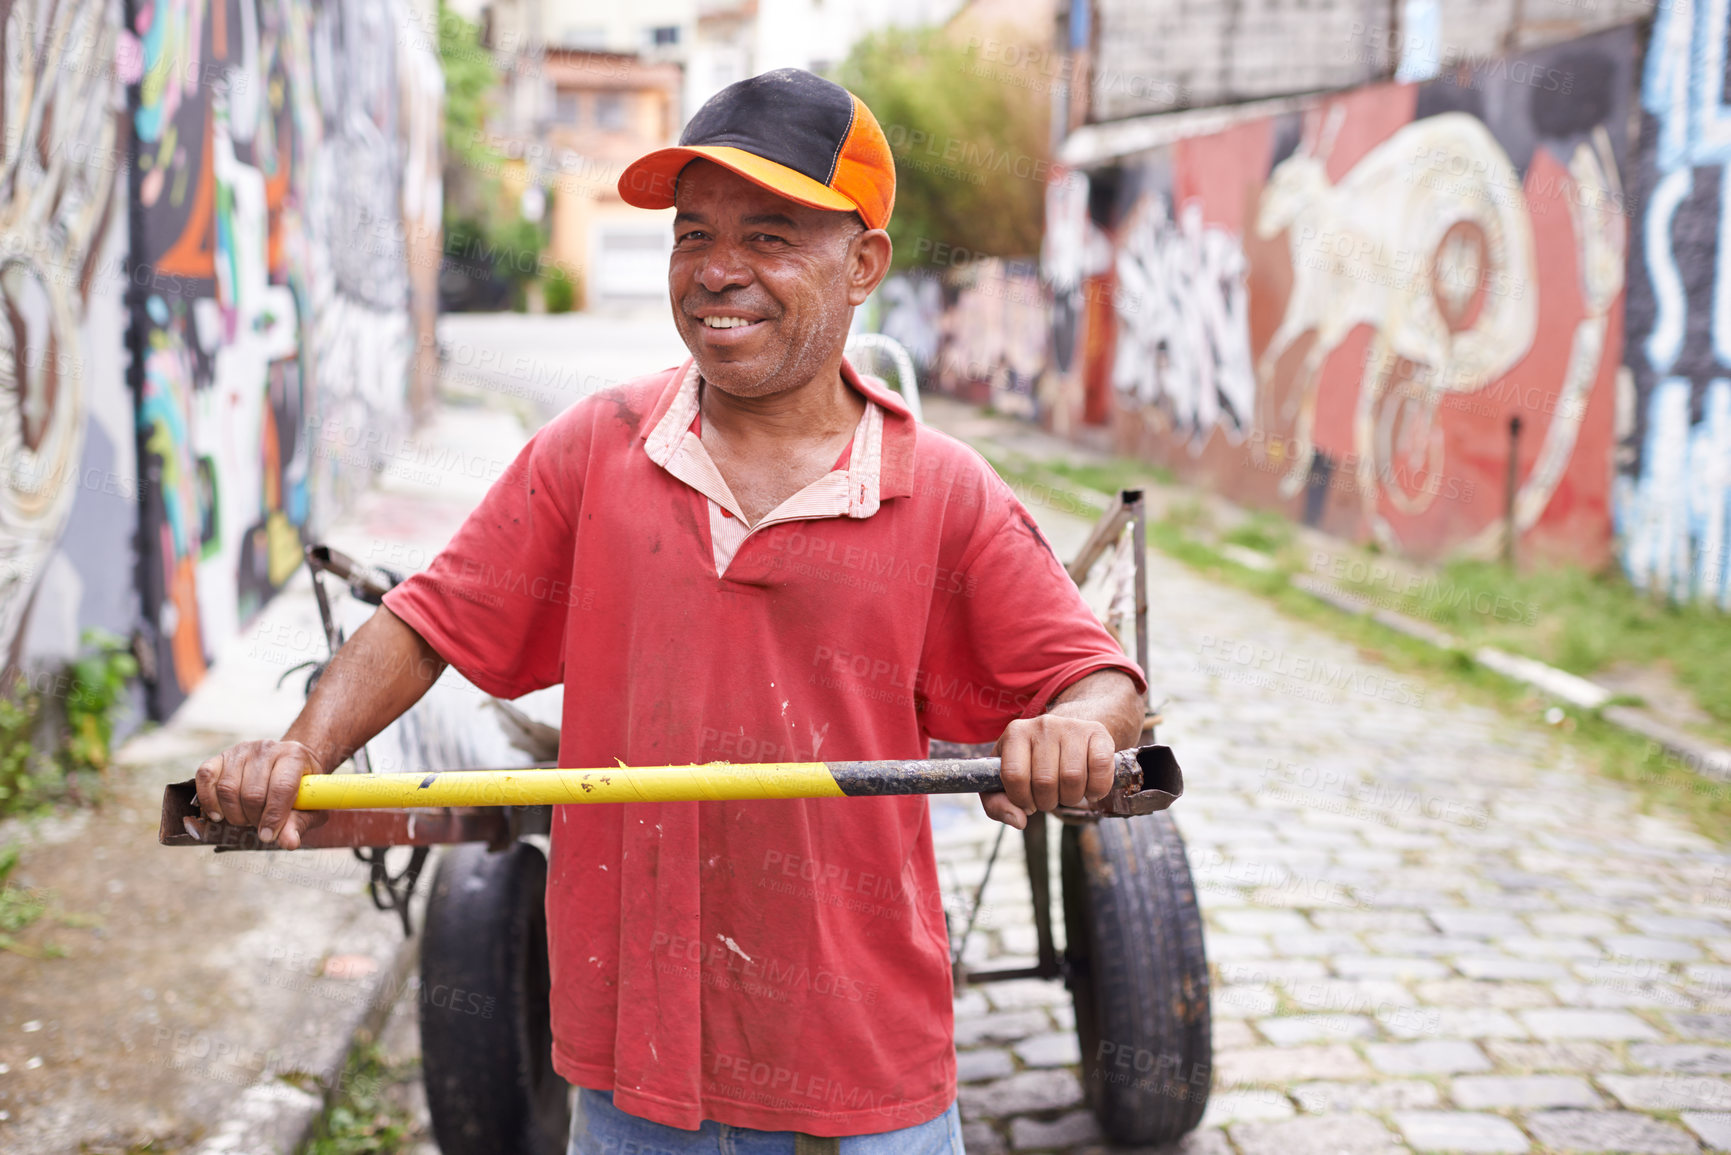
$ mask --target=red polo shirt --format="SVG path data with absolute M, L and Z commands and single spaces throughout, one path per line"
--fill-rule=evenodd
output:
M 838 466 L 750 528 L 697 436 L 698 376 L 690 362 L 578 403 L 536 434 L 432 566 L 389 594 L 385 603 L 476 685 L 504 699 L 563 681 L 562 766 L 925 757 L 929 738 L 987 742 L 1086 673 L 1110 667 L 1142 677 L 1092 615 L 1023 507 L 977 453 L 912 419 L 899 398 L 844 366 L 844 379 L 870 402 Z M 956 1097 L 948 946 L 924 797 L 564 806 L 554 813 L 548 899 L 555 1068 L 573 1084 L 612 1092 L 624 1111 L 691 1130 L 703 1120 L 829 1136 L 874 1133 L 928 1121 Z

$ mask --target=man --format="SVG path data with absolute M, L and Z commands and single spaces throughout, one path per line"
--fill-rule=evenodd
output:
M 563 682 L 562 766 L 924 757 L 929 738 L 999 742 L 1005 792 L 984 799 L 991 816 L 1020 829 L 1031 812 L 1101 798 L 1111 784 L 1111 752 L 1135 744 L 1142 718 L 1142 676 L 1090 614 L 1027 513 L 977 454 L 912 420 L 901 400 L 855 374 L 842 355 L 851 317 L 889 269 L 894 170 L 882 129 L 856 97 L 808 73 L 782 69 L 729 86 L 696 113 L 677 147 L 652 152 L 623 173 L 620 194 L 638 207 L 676 207 L 669 285 L 674 317 L 692 360 L 577 404 L 540 430 L 429 569 L 401 584 L 337 655 L 283 740 L 239 745 L 199 767 L 200 804 L 291 849 L 322 816 L 290 810 L 300 776 L 329 771 L 416 700 L 448 662 L 487 692 L 505 698 Z M 572 1148 L 587 1155 L 627 1148 L 714 1152 L 750 1137 L 767 1153 L 813 1148 L 811 1137 L 844 1137 L 845 1155 L 959 1150 L 948 952 L 925 798 L 561 806 L 554 817 L 547 897 L 555 1068 L 581 1091 Z

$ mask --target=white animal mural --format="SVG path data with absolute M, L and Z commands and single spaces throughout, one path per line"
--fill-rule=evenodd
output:
M 1381 514 L 1381 496 L 1404 513 L 1420 513 L 1434 501 L 1446 454 L 1436 410 L 1446 395 L 1476 392 L 1506 374 L 1532 347 L 1536 325 L 1537 286 L 1534 246 L 1522 182 L 1503 149 L 1482 122 L 1464 113 L 1445 113 L 1409 123 L 1371 150 L 1338 182 L 1330 182 L 1325 168 L 1346 111 L 1339 105 L 1311 114 L 1301 148 L 1273 169 L 1262 193 L 1254 226 L 1262 239 L 1287 233 L 1294 279 L 1285 314 L 1256 365 L 1256 381 L 1267 392 L 1279 359 L 1309 333 L 1316 335 L 1298 368 L 1294 458 L 1280 489 L 1289 498 L 1304 489 L 1314 457 L 1317 392 L 1323 363 L 1361 324 L 1372 327 L 1353 424 L 1357 485 L 1373 534 L 1392 543 L 1393 532 Z M 1412 367 L 1409 380 L 1391 392 L 1393 373 L 1402 360 Z

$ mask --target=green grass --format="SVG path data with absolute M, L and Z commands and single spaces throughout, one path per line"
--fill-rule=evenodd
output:
M 1440 649 L 1398 633 L 1369 618 L 1344 614 L 1290 585 L 1283 573 L 1250 571 L 1229 561 L 1169 520 L 1149 525 L 1150 543 L 1212 579 L 1269 598 L 1287 615 L 1319 626 L 1358 646 L 1361 652 L 1399 673 L 1408 674 L 1453 691 L 1462 699 L 1538 725 L 1552 702 L 1522 684 L 1477 665 L 1464 651 Z M 1603 719 L 1598 712 L 1569 709 L 1566 728 L 1547 727 L 1603 776 L 1635 788 L 1643 799 L 1643 811 L 1666 809 L 1686 815 L 1703 835 L 1718 841 L 1731 826 L 1731 784 L 1714 782 L 1667 758 L 1653 743 Z
M 19 860 L 19 851 L 15 846 L 0 849 L 0 949 L 35 958 L 63 957 L 65 951 L 51 944 L 41 948 L 33 948 L 18 942 L 14 936 L 38 921 L 48 908 L 48 898 L 42 892 L 22 889 L 12 885 L 7 879 Z
M 1112 494 L 1124 488 L 1144 488 L 1151 481 L 1164 485 L 1175 484 L 1175 476 L 1166 468 L 1150 463 L 1143 463 L 1128 459 L 1113 459 L 1100 463 L 1075 464 L 1059 461 L 1043 463 L 1040 468 L 1045 472 L 1105 494 Z
M 1252 513 L 1241 523 L 1221 535 L 1221 540 L 1264 553 L 1274 555 L 1292 545 L 1294 533 L 1290 523 L 1276 515 L 1263 512 Z
M 405 1109 L 389 1097 L 389 1087 L 411 1076 L 411 1071 L 388 1064 L 374 1041 L 359 1043 L 350 1054 L 337 1097 L 320 1123 L 319 1134 L 305 1149 L 304 1155 L 397 1155 L 407 1145 L 412 1124 Z
M 1446 584 L 1418 595 L 1410 610 L 1463 637 L 1498 644 L 1585 674 L 1612 660 L 1669 660 L 1691 689 L 1719 673 L 1718 694 L 1695 692 L 1706 700 L 1731 695 L 1731 621 L 1696 609 L 1665 606 L 1648 600 L 1616 579 L 1566 569 L 1511 577 L 1497 566 L 1461 562 L 1443 571 Z M 1282 567 L 1268 571 L 1251 570 L 1229 560 L 1203 539 L 1212 530 L 1200 502 L 1175 504 L 1165 518 L 1147 524 L 1148 543 L 1211 579 L 1265 597 L 1290 617 L 1319 626 L 1359 647 L 1367 658 L 1455 694 L 1460 699 L 1540 726 L 1552 702 L 1524 685 L 1477 665 L 1465 651 L 1441 649 L 1394 631 L 1368 617 L 1345 614 L 1289 584 L 1290 573 L 1303 567 L 1289 526 L 1270 515 L 1253 515 L 1221 539 L 1278 554 Z M 1731 825 L 1731 784 L 1711 781 L 1669 758 L 1653 743 L 1604 720 L 1597 712 L 1569 709 L 1564 727 L 1546 727 L 1591 769 L 1637 790 L 1645 812 L 1662 809 L 1682 814 L 1707 838 L 1722 839 Z M 1539 609 L 1533 622 L 1503 622 L 1468 607 L 1464 621 L 1457 588 L 1500 594 L 1531 600 Z M 1009 482 L 1050 485 L 1056 472 L 1024 461 L 991 462 Z M 1541 640 L 1577 661 L 1574 667 L 1540 648 Z M 1621 641 L 1622 649 L 1598 641 L 1597 632 Z M 1134 488 L 1136 478 L 1113 480 Z M 1684 638 L 1691 629 L 1702 637 Z
M 1652 597 L 1632 587 L 1620 572 L 1596 574 L 1568 565 L 1512 574 L 1493 563 L 1461 561 L 1444 566 L 1434 579 L 1415 591 L 1394 590 L 1392 607 L 1432 622 L 1471 642 L 1497 645 L 1586 677 L 1619 663 L 1669 666 L 1676 680 L 1723 729 L 1719 737 L 1731 737 L 1731 615 L 1697 605 L 1678 605 Z

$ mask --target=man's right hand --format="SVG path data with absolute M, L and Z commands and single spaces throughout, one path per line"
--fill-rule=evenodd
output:
M 446 668 L 444 661 L 416 631 L 383 606 L 334 655 L 319 678 L 304 708 L 281 740 L 242 742 L 201 764 L 196 775 L 196 795 L 206 817 L 242 827 L 257 827 L 261 841 L 288 850 L 299 849 L 304 834 L 328 820 L 328 812 L 293 810 L 302 776 L 332 769 L 416 703 Z
M 325 772 L 311 748 L 298 741 L 286 739 L 242 742 L 201 763 L 196 774 L 196 795 L 207 819 L 219 819 L 234 826 L 257 827 L 261 841 L 276 844 L 283 850 L 299 849 L 303 834 L 329 819 L 326 811 L 295 811 L 293 807 L 303 775 Z

